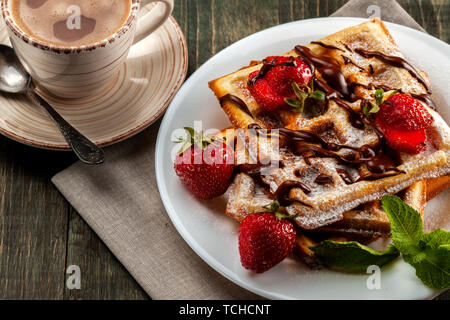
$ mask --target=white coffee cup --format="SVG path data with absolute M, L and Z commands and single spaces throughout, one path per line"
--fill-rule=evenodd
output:
M 39 87 L 57 96 L 65 98 L 78 98 L 91 95 L 112 81 L 115 75 L 126 58 L 132 45 L 145 38 L 160 27 L 171 15 L 174 4 L 173 0 L 133 0 L 128 18 L 124 25 L 115 33 L 106 39 L 87 45 L 72 47 L 64 47 L 43 42 L 22 31 L 14 20 L 11 11 L 11 0 L 2 0 L 2 9 L 10 40 L 20 60 L 31 75 Z M 148 7 L 154 2 L 160 2 L 146 14 L 138 19 L 139 9 Z

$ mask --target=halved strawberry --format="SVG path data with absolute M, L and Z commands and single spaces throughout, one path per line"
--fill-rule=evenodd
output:
M 404 94 L 395 94 L 387 99 L 380 107 L 380 111 L 377 113 L 377 117 L 387 126 L 405 130 L 415 130 L 428 128 L 433 122 L 433 118 L 423 105 L 419 101 L 408 95 Z
M 312 78 L 312 73 L 308 66 L 299 58 L 279 56 L 272 56 L 264 59 L 264 65 L 261 70 L 252 72 L 249 76 L 249 82 L 248 89 L 260 107 L 268 111 L 272 111 L 286 105 L 285 98 L 295 98 L 296 96 L 292 87 L 293 81 L 299 85 L 308 85 Z
M 431 115 L 420 102 L 408 95 L 404 94 L 395 94 L 382 103 L 379 111 L 376 115 L 375 121 L 383 134 L 388 145 L 395 150 L 411 154 L 417 154 L 425 150 L 427 138 L 426 131 L 432 124 L 434 120 Z
M 384 127 L 382 130 L 388 144 L 391 148 L 398 151 L 407 153 L 412 154 L 418 154 L 426 149 L 426 134 L 424 129 L 414 130 L 407 130 L 399 129 L 392 127 Z

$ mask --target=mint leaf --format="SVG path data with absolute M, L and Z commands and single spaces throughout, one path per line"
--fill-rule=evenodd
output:
M 322 101 L 326 99 L 326 96 L 324 92 L 319 90 L 317 90 L 313 92 L 308 96 L 313 99 Z
M 295 83 L 297 82 L 292 82 L 292 87 L 296 96 L 301 100 L 305 98 L 310 94 L 311 90 L 308 86 L 302 85 L 302 88 L 300 88 L 299 84 Z M 303 88 L 304 90 L 301 89 Z
M 395 247 L 391 245 L 384 251 L 378 251 L 353 241 L 349 242 L 338 242 L 327 240 L 320 243 L 316 246 L 310 248 L 321 262 L 325 265 L 348 271 L 366 271 L 369 266 L 374 265 L 381 266 L 391 261 L 399 256 L 399 252 Z
M 386 213 L 390 221 L 391 233 L 392 239 L 395 246 L 402 254 L 413 255 L 420 253 L 419 242 L 422 237 L 423 232 L 422 225 L 422 220 L 420 214 L 415 210 L 402 201 L 398 196 L 384 196 L 382 199 L 382 208 Z
M 371 114 L 379 112 L 380 108 L 378 105 L 377 106 L 373 106 L 373 108 L 368 112 L 371 113 L 373 113 Z
M 377 89 L 375 92 L 374 97 L 376 101 L 377 106 L 380 106 L 382 104 L 384 96 L 384 90 L 382 89 Z
M 403 255 L 404 260 L 416 269 L 416 274 L 422 281 L 426 285 L 433 288 L 440 289 L 450 288 L 450 232 L 440 229 L 423 235 L 422 228 L 422 221 L 419 213 L 395 196 L 384 196 L 382 200 L 382 206 L 389 218 L 391 226 L 391 233 L 394 244 Z
M 363 104 L 362 108 L 362 112 L 366 118 L 370 118 L 370 112 L 369 112 L 367 104 Z
M 450 288 L 450 232 L 440 229 L 434 231 L 423 235 L 418 245 L 423 248 L 423 252 L 421 254 L 414 256 L 405 256 L 404 260 L 413 266 L 416 270 L 416 275 L 428 286 L 434 288 L 441 289 Z
M 295 108 L 297 108 L 301 106 L 301 102 L 297 99 L 293 98 L 286 98 L 284 99 L 286 103 L 290 106 L 291 106 Z
M 420 242 L 422 246 L 428 246 L 434 249 L 438 249 L 441 246 L 450 246 L 450 232 L 440 229 L 438 229 L 434 231 L 429 233 L 424 234 Z
M 445 289 L 450 288 L 450 247 L 447 245 L 442 245 L 435 249 L 427 247 L 419 254 L 414 256 L 406 255 L 403 257 L 405 261 L 413 266 L 416 270 L 416 274 L 424 284 L 432 288 L 439 289 Z

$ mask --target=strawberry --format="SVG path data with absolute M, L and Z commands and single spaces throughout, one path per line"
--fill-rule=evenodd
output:
M 293 224 L 283 218 L 290 218 L 285 215 L 278 212 L 279 204 L 276 202 L 272 204 L 270 209 L 266 207 L 269 212 L 255 213 L 247 216 L 241 223 L 238 236 L 239 244 L 239 249 L 242 266 L 247 269 L 252 270 L 258 273 L 262 273 L 268 270 L 283 260 L 293 251 L 296 241 L 296 232 Z
M 296 96 L 292 84 L 294 82 L 301 86 L 309 84 L 312 79 L 312 73 L 309 67 L 299 58 L 279 56 L 272 56 L 264 59 L 264 64 L 261 70 L 250 73 L 248 88 L 250 92 L 258 104 L 266 111 L 273 111 L 281 107 L 286 105 L 285 98 L 295 98 Z
M 191 193 L 198 198 L 203 200 L 210 199 L 224 194 L 230 185 L 234 167 L 234 152 L 231 147 L 224 143 L 211 138 L 204 137 L 202 133 L 198 133 L 190 128 L 186 128 L 191 138 L 186 141 L 181 139 L 179 142 L 186 142 L 176 157 L 174 167 L 176 174 Z
M 389 145 L 392 149 L 404 152 L 411 154 L 418 154 L 426 149 L 426 135 L 424 129 L 406 131 L 394 128 L 384 129 L 384 135 Z
M 411 154 L 417 154 L 425 150 L 427 137 L 426 130 L 430 128 L 434 120 L 430 114 L 420 102 L 408 95 L 404 94 L 395 94 L 380 105 L 380 109 L 376 115 L 375 121 L 385 138 L 388 145 L 395 150 Z
M 404 94 L 395 94 L 387 99 L 384 103 L 381 104 L 377 117 L 387 126 L 407 130 L 412 130 L 427 129 L 433 122 L 433 118 L 426 109 L 419 101 L 408 95 Z

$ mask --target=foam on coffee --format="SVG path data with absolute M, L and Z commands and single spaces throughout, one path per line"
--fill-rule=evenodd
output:
M 23 31 L 36 39 L 46 43 L 67 46 L 75 46 L 88 45 L 105 39 L 120 29 L 126 21 L 130 13 L 131 7 L 131 0 L 12 0 L 11 8 L 14 20 Z

